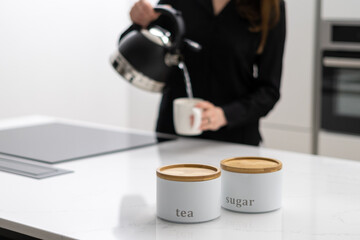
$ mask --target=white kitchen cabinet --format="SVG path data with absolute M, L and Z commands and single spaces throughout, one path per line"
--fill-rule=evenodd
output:
M 313 133 L 309 130 L 303 129 L 297 129 L 295 130 L 291 129 L 287 129 L 282 126 L 262 126 L 261 131 L 262 129 L 263 141 L 262 146 L 271 148 L 280 149 L 284 149 L 289 151 L 293 151 L 307 153 L 312 151 L 312 141 L 311 141 Z
M 267 117 L 263 121 L 261 130 L 266 146 L 274 148 L 308 153 L 312 153 L 313 137 L 313 105 L 314 63 L 317 10 L 317 2 L 312 0 L 297 1 L 295 0 L 286 0 L 287 22 L 287 32 L 283 66 L 283 73 L 281 91 L 281 99 Z
M 334 157 L 349 159 L 356 160 L 360 160 L 360 138 L 359 136 L 344 134 L 335 133 L 324 131 L 320 131 L 319 136 L 319 152 L 318 150 L 319 155 Z
M 360 7 L 360 1 L 358 0 L 322 0 L 321 18 L 323 19 L 340 20 L 358 20 L 360 19 L 360 15 L 359 11 Z

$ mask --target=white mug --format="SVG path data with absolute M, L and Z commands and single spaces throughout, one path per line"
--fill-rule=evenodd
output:
M 202 109 L 194 107 L 197 103 L 204 100 L 197 98 L 179 98 L 174 100 L 173 105 L 174 126 L 177 134 L 189 136 L 194 135 L 199 135 L 203 132 L 200 129 L 202 114 Z M 191 121 L 191 116 L 193 116 L 193 121 Z

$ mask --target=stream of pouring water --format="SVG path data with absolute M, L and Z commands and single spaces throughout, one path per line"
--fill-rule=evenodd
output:
M 180 61 L 178 65 L 179 68 L 183 71 L 185 83 L 186 89 L 187 94 L 190 99 L 194 98 L 193 97 L 192 87 L 191 85 L 189 73 L 185 64 L 183 61 Z

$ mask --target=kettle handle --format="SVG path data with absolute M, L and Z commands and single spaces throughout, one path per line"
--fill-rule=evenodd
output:
M 179 48 L 182 42 L 182 38 L 185 32 L 185 25 L 182 16 L 181 12 L 166 5 L 156 5 L 158 6 L 154 7 L 154 11 L 158 12 L 165 15 L 165 16 L 169 17 L 174 24 L 174 42 L 170 48 L 168 49 L 171 50 L 175 50 Z

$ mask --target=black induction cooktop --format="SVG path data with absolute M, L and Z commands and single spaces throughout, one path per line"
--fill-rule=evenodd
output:
M 174 140 L 174 136 L 155 133 L 143 134 L 135 133 L 124 131 L 117 131 L 59 123 L 49 123 L 45 124 L 4 130 L 0 131 L 0 153 L 4 154 L 47 163 L 55 163 L 84 158 L 98 155 L 112 153 L 146 146 L 153 145 L 163 141 Z

